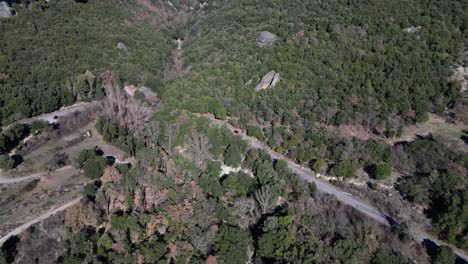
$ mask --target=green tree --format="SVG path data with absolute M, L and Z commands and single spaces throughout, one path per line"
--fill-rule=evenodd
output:
M 267 218 L 262 228 L 264 232 L 258 239 L 258 251 L 260 256 L 267 258 L 275 259 L 280 260 L 286 257 L 289 251 L 289 249 L 294 242 L 294 237 L 291 228 L 293 216 L 289 214 L 288 216 L 278 217 L 271 217 Z
M 456 262 L 456 256 L 452 249 L 450 247 L 446 246 L 440 246 L 437 250 L 436 254 L 434 258 L 434 263 L 437 264 L 455 264 Z
M 372 172 L 374 178 L 378 180 L 383 180 L 389 178 L 391 175 L 391 168 L 388 164 L 384 163 L 385 164 L 379 164 L 374 166 Z
M 216 255 L 219 259 L 219 263 L 224 264 L 230 264 L 245 263 L 247 260 L 247 249 L 249 237 L 249 233 L 234 227 L 226 225 L 222 225 L 220 229 L 219 233 L 216 239 L 215 245 Z
M 102 157 L 95 157 L 95 158 L 84 161 L 83 170 L 85 176 L 90 179 L 95 179 L 99 178 L 103 175 L 106 164 L 106 159 Z
M 13 169 L 15 166 L 16 165 L 14 159 L 13 159 L 7 154 L 4 154 L 0 155 L 0 169 L 9 170 Z
M 313 163 L 312 168 L 316 173 L 322 173 L 322 171 L 325 167 L 326 165 L 326 161 L 323 159 L 318 159 Z
M 229 166 L 233 167 L 237 167 L 240 165 L 241 161 L 241 152 L 239 146 L 236 144 L 230 144 L 226 149 L 224 155 L 224 163 Z

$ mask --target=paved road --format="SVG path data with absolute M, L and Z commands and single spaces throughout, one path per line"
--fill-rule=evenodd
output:
M 65 210 L 70 207 L 76 204 L 80 201 L 82 197 L 79 197 L 75 199 L 70 201 L 63 205 L 57 208 L 49 210 L 48 212 L 26 223 L 22 225 L 10 232 L 6 235 L 0 238 L 0 246 L 11 237 L 14 236 L 18 235 L 29 228 L 31 226 L 46 219 L 55 214 Z
M 371 206 L 355 198 L 350 194 L 342 191 L 327 182 L 315 177 L 314 171 L 299 165 L 293 161 L 281 154 L 276 152 L 267 146 L 265 143 L 261 142 L 255 138 L 247 136 L 244 132 L 234 127 L 230 124 L 224 121 L 216 119 L 211 115 L 203 114 L 194 114 L 199 117 L 204 117 L 221 126 L 225 126 L 232 132 L 240 136 L 247 141 L 250 147 L 258 149 L 262 149 L 268 153 L 274 159 L 282 159 L 286 161 L 290 169 L 300 177 L 308 182 L 315 183 L 318 191 L 331 194 L 339 201 L 352 207 L 378 222 L 388 226 L 399 225 L 398 221 L 383 213 Z M 432 242 L 438 246 L 443 245 L 447 245 L 451 247 L 457 255 L 465 261 L 468 262 L 468 255 L 464 252 L 452 246 L 438 240 L 427 233 L 417 230 L 411 230 L 415 240 L 421 243 Z

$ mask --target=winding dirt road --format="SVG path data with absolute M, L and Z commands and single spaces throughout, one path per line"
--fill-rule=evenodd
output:
M 14 236 L 18 235 L 29 228 L 31 226 L 48 218 L 53 215 L 63 211 L 72 206 L 78 203 L 82 198 L 83 197 L 79 197 L 75 199 L 68 202 L 57 208 L 49 210 L 48 212 L 18 227 L 4 236 L 0 238 L 0 246 L 11 237 Z
M 330 184 L 316 177 L 315 172 L 296 163 L 292 160 L 279 153 L 276 152 L 266 145 L 255 138 L 246 135 L 246 134 L 225 121 L 216 119 L 212 115 L 204 114 L 194 114 L 195 116 L 207 118 L 214 123 L 227 128 L 234 134 L 241 136 L 248 144 L 252 148 L 265 150 L 273 159 L 282 159 L 286 161 L 290 169 L 301 178 L 308 182 L 315 183 L 318 191 L 333 195 L 339 201 L 352 207 L 371 218 L 380 223 L 389 226 L 399 225 L 399 222 L 387 215 L 381 212 L 375 208 L 355 198 L 350 194 L 345 192 Z M 432 242 L 438 246 L 443 245 L 447 245 L 452 248 L 457 255 L 465 261 L 468 262 L 468 255 L 461 250 L 453 246 L 438 240 L 432 236 L 420 230 L 416 230 L 409 228 L 415 240 L 421 243 Z

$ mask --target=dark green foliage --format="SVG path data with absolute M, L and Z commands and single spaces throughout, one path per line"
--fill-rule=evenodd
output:
M 74 166 L 79 169 L 81 169 L 83 168 L 86 161 L 89 160 L 94 159 L 97 155 L 95 150 L 87 149 L 83 150 L 82 150 L 74 160 Z
M 106 162 L 105 158 L 97 156 L 95 158 L 89 159 L 85 161 L 83 165 L 83 169 L 84 175 L 90 179 L 95 179 L 99 178 L 103 175 L 105 167 L 106 167 Z
M 32 121 L 30 129 L 32 133 L 38 133 L 43 129 L 49 126 L 49 123 L 47 121 L 37 120 L 37 121 Z
M 103 136 L 105 141 L 111 143 L 115 145 L 122 150 L 127 154 L 131 156 L 136 156 L 137 150 L 141 148 L 143 144 L 140 140 L 136 138 L 131 134 L 127 128 L 114 124 L 108 119 L 104 117 L 101 117 L 96 124 L 96 130 Z
M 356 165 L 350 162 L 342 162 L 338 164 L 333 166 L 331 170 L 331 173 L 333 176 L 342 177 L 348 178 L 355 177 L 356 171 L 357 170 Z
M 326 161 L 323 159 L 318 159 L 313 163 L 312 168 L 315 172 L 316 173 L 321 173 L 323 169 L 324 169 L 326 165 Z
M 137 83 L 139 77 L 152 76 L 162 70 L 162 61 L 171 47 L 170 40 L 150 22 L 135 18 L 131 4 L 116 4 L 110 0 L 90 0 L 84 5 L 71 0 L 43 3 L 35 2 L 30 9 L 24 5 L 16 7 L 21 15 L 11 19 L 3 19 L 0 25 L 0 77 L 3 73 L 8 78 L 0 78 L 0 123 L 4 124 L 18 119 L 56 110 L 61 106 L 70 104 L 76 99 L 100 98 L 103 94 L 99 83 L 95 82 L 90 86 L 89 82 L 76 77 L 88 70 L 93 71 L 95 75 L 108 70 L 114 71 L 131 83 Z M 123 42 L 131 49 L 125 54 L 116 48 L 117 42 Z
M 446 246 L 440 246 L 437 250 L 436 254 L 434 257 L 434 264 L 455 264 L 456 262 L 456 256 L 452 249 L 450 247 Z
M 219 231 L 215 244 L 216 255 L 218 258 L 218 263 L 222 264 L 226 264 L 245 263 L 247 259 L 248 232 L 240 230 L 237 228 L 226 225 L 222 225 Z
M 16 164 L 15 165 L 15 160 L 11 158 L 8 154 L 0 154 L 0 169 L 6 170 L 10 170 L 14 168 Z
M 64 255 L 63 264 L 69 264 L 90 263 L 94 258 L 94 245 L 96 242 L 97 236 L 93 231 L 84 229 L 70 237 L 69 239 L 65 240 L 63 244 L 64 251 Z
M 294 242 L 294 236 L 292 232 L 290 227 L 292 223 L 293 217 L 290 215 L 286 216 L 280 217 L 270 217 L 266 219 L 262 226 L 263 234 L 258 238 L 259 254 L 262 257 L 268 259 L 272 259 L 280 261 L 290 252 L 289 249 Z
M 83 172 L 85 176 L 91 179 L 95 179 L 99 178 L 103 175 L 107 162 L 105 158 L 97 155 L 95 150 L 87 150 L 85 149 L 80 152 L 77 158 L 75 158 L 74 163 L 75 167 L 79 169 L 83 169 Z
M 220 163 L 216 162 L 210 162 L 208 165 L 207 172 L 200 175 L 200 178 L 198 183 L 204 192 L 205 194 L 215 196 L 213 197 L 218 197 L 222 195 L 223 191 L 223 187 L 219 181 L 220 171 L 221 173 Z
M 298 120 L 323 122 L 333 124 L 361 123 L 385 132 L 390 136 L 397 133 L 406 122 L 422 121 L 426 119 L 428 110 L 441 111 L 459 98 L 459 91 L 448 84 L 449 68 L 463 50 L 464 37 L 463 7 L 461 1 L 427 1 L 423 3 L 417 1 L 375 2 L 356 1 L 345 4 L 339 1 L 326 2 L 240 0 L 226 3 L 196 24 L 194 31 L 204 33 L 202 37 L 196 39 L 185 49 L 186 63 L 193 65 L 192 74 L 188 79 L 178 79 L 168 85 L 162 97 L 182 99 L 187 105 L 205 101 L 208 96 L 222 102 L 228 112 L 242 117 L 247 111 L 268 122 L 276 121 L 297 126 Z M 245 81 L 252 79 L 255 84 L 264 74 L 273 69 L 281 73 L 282 79 L 273 90 L 255 94 L 252 88 L 244 86 Z M 262 30 L 268 30 L 280 36 L 284 40 L 275 49 L 260 49 L 255 44 L 255 39 Z M 412 25 L 422 25 L 422 31 L 413 34 L 407 33 L 402 30 Z
M 167 247 L 165 243 L 156 241 L 150 241 L 140 246 L 141 253 L 144 257 L 145 263 L 156 263 L 164 257 L 166 253 L 167 249 Z
M 377 164 L 379 165 L 374 165 L 372 169 L 372 177 L 378 180 L 382 180 L 386 179 L 391 176 L 391 167 L 387 164 Z
M 96 193 L 98 189 L 98 187 L 93 183 L 89 183 L 91 184 L 87 184 L 84 189 L 83 192 L 85 196 L 88 200 L 94 200 Z
M 468 179 L 463 157 L 446 148 L 441 144 L 429 138 L 417 140 L 407 145 L 405 150 L 409 158 L 413 161 L 412 166 L 417 175 L 403 178 L 398 185 L 398 189 L 405 198 L 413 202 L 428 206 L 427 214 L 433 221 L 434 226 L 433 230 L 439 237 L 456 244 L 460 247 L 466 249 L 468 248 L 468 242 L 464 235 L 466 223 L 468 222 L 468 211 L 466 207 L 468 199 L 468 191 L 461 187 L 466 184 Z
M 241 151 L 238 145 L 236 144 L 230 144 L 226 149 L 224 155 L 224 163 L 229 166 L 233 167 L 237 167 L 240 165 L 241 161 Z
M 261 128 L 254 126 L 247 126 L 246 131 L 247 129 L 247 135 L 250 136 L 254 137 L 260 140 L 264 140 L 265 138 L 265 137 Z
M 309 191 L 312 196 L 317 190 L 317 187 L 315 183 L 313 182 L 311 183 L 309 183 Z
M 223 179 L 221 183 L 224 189 L 224 193 L 232 193 L 234 197 L 238 197 L 249 196 L 255 191 L 256 187 L 256 180 L 251 177 L 243 173 L 237 173 L 235 174 L 231 174 Z
M 2 153 L 11 151 L 14 148 L 25 138 L 29 135 L 29 130 L 30 132 L 29 126 L 24 124 L 14 124 L 9 128 L 1 133 L 0 136 L 0 154 Z

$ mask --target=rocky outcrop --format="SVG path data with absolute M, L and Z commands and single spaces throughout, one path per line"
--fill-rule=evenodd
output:
M 9 6 L 7 2 L 3 1 L 0 1 L 0 17 L 9 17 L 13 16 L 13 15 Z
M 466 47 L 465 49 L 462 58 L 461 57 L 460 62 L 453 67 L 453 73 L 449 80 L 452 81 L 458 81 L 460 84 L 461 92 L 468 92 L 468 50 Z
M 461 87 L 461 91 L 464 92 L 468 90 L 468 66 L 462 67 L 464 66 L 458 65 L 454 70 L 454 72 L 451 78 L 451 80 L 455 80 L 460 82 Z
M 410 26 L 412 27 L 405 28 L 404 27 L 403 32 L 410 33 L 414 33 L 419 32 L 422 28 L 422 26 Z
M 264 31 L 260 33 L 256 40 L 257 45 L 262 48 L 263 47 L 273 47 L 280 38 L 276 35 L 272 33 L 267 31 Z
M 120 42 L 119 42 L 116 47 L 120 50 L 125 51 L 123 52 L 128 52 L 128 48 L 124 43 Z
M 272 70 L 273 71 L 268 72 L 262 79 L 259 84 L 255 87 L 255 91 L 257 92 L 261 90 L 266 90 L 274 87 L 280 80 L 280 74 Z

